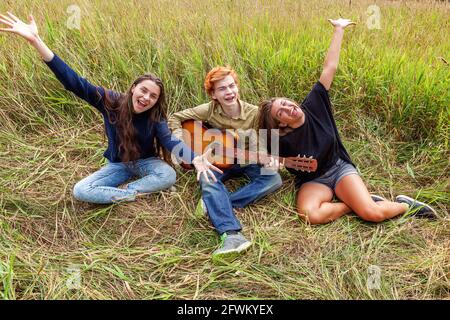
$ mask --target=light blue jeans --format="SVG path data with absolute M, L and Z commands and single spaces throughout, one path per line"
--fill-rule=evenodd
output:
M 74 187 L 73 192 L 75 198 L 81 201 L 100 204 L 106 204 L 124 201 L 133 201 L 138 193 L 156 192 L 170 187 L 176 183 L 176 173 L 174 169 L 164 161 L 155 157 L 150 158 L 137 160 L 134 164 L 128 163 L 113 163 L 109 162 L 99 170 L 78 182 Z M 117 187 L 136 176 L 141 178 L 133 182 L 129 183 L 124 190 Z
M 228 231 L 240 231 L 242 228 L 240 223 L 233 211 L 233 208 L 242 208 L 277 190 L 282 184 L 282 180 L 279 174 L 274 171 L 263 175 L 261 167 L 255 164 L 251 164 L 246 166 L 234 165 L 230 169 L 225 170 L 223 174 L 213 171 L 218 181 L 209 183 L 202 176 L 200 180 L 202 191 L 202 198 L 206 206 L 210 220 L 218 233 L 221 234 Z M 242 175 L 248 177 L 250 182 L 234 192 L 230 193 L 224 183 L 227 180 L 233 177 Z

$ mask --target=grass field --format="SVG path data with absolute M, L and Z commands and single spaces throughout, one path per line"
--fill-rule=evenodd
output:
M 402 217 L 378 224 L 367 223 L 350 214 L 328 225 L 312 226 L 300 221 L 295 214 L 293 179 L 285 172 L 281 173 L 285 182 L 282 189 L 244 210 L 239 216 L 244 226 L 244 234 L 253 240 L 254 245 L 245 256 L 227 265 L 213 265 L 210 254 L 220 243 L 208 220 L 194 218 L 193 212 L 200 193 L 193 174 L 179 171 L 176 189 L 147 196 L 134 203 L 106 206 L 80 203 L 72 197 L 71 190 L 76 182 L 99 168 L 104 162 L 102 154 L 106 146 L 100 114 L 65 90 L 24 40 L 0 33 L 0 297 L 6 299 L 385 299 L 450 299 L 449 138 L 450 75 L 449 6 L 446 1 L 376 1 L 381 11 L 381 29 L 369 29 L 366 24 L 368 8 L 374 1 L 258 1 L 252 0 L 130 1 L 47 0 L 13 1 L 0 2 L 0 12 L 11 11 L 23 19 L 32 12 L 40 28 L 40 35 L 54 51 L 91 82 L 122 91 L 138 76 L 148 70 L 162 77 L 168 90 L 170 113 L 208 101 L 201 85 L 206 72 L 215 65 L 230 64 L 240 73 L 242 99 L 256 104 L 264 98 L 280 95 L 302 100 L 319 76 L 333 30 L 326 19 L 341 16 L 357 21 L 358 26 L 346 30 L 338 72 L 330 92 L 338 124 L 346 146 L 371 191 L 392 198 L 401 192 L 433 204 L 441 217 L 435 221 Z M 73 3 L 80 8 L 80 29 L 69 29 L 66 24 L 73 14 L 66 11 Z M 379 287 L 371 289 L 366 284 L 377 282 L 373 268 L 379 271 Z M 229 188 L 234 189 L 242 181 L 232 181 Z

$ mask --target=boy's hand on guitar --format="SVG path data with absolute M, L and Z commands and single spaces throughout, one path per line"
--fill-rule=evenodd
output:
M 212 165 L 208 159 L 211 154 L 212 150 L 210 147 L 205 153 L 200 156 L 195 157 L 192 162 L 192 163 L 197 171 L 197 181 L 201 180 L 199 179 L 202 174 L 204 178 L 210 184 L 210 180 L 208 176 L 210 176 L 213 181 L 217 183 L 217 180 L 214 174 L 211 170 L 213 170 L 222 174 L 224 172 L 223 171 L 213 165 Z
M 264 168 L 269 169 L 276 171 L 280 170 L 284 168 L 284 162 L 280 162 L 279 159 L 275 158 L 271 156 L 268 156 L 268 162 L 264 164 L 263 163 Z

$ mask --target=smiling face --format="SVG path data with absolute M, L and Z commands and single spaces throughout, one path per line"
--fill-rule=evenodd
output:
M 223 79 L 214 82 L 214 89 L 211 95 L 212 99 L 216 100 L 223 107 L 233 107 L 237 103 L 239 96 L 239 90 L 234 78 L 230 74 Z
M 292 128 L 296 128 L 302 125 L 304 121 L 304 113 L 301 109 L 296 103 L 289 99 L 285 98 L 276 98 L 273 103 L 270 112 L 272 117 L 278 121 L 280 127 L 284 127 L 288 126 Z
M 152 108 L 157 102 L 159 98 L 161 91 L 160 87 L 152 80 L 145 80 L 132 87 L 131 91 L 132 93 L 132 99 L 133 109 L 134 113 L 138 114 L 146 111 Z

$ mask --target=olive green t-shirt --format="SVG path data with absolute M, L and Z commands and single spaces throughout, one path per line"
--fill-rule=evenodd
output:
M 258 129 L 258 107 L 241 100 L 239 100 L 240 107 L 240 114 L 234 118 L 229 117 L 223 110 L 220 104 L 213 101 L 198 106 L 180 111 L 175 113 L 169 117 L 168 124 L 175 137 L 182 139 L 182 122 L 186 120 L 197 120 L 206 123 L 211 127 L 219 129 L 234 129 L 236 134 L 239 136 L 241 141 L 245 141 L 246 150 L 257 151 L 258 143 L 257 145 L 258 137 L 257 131 Z M 260 143 L 260 151 L 264 151 L 267 149 Z

